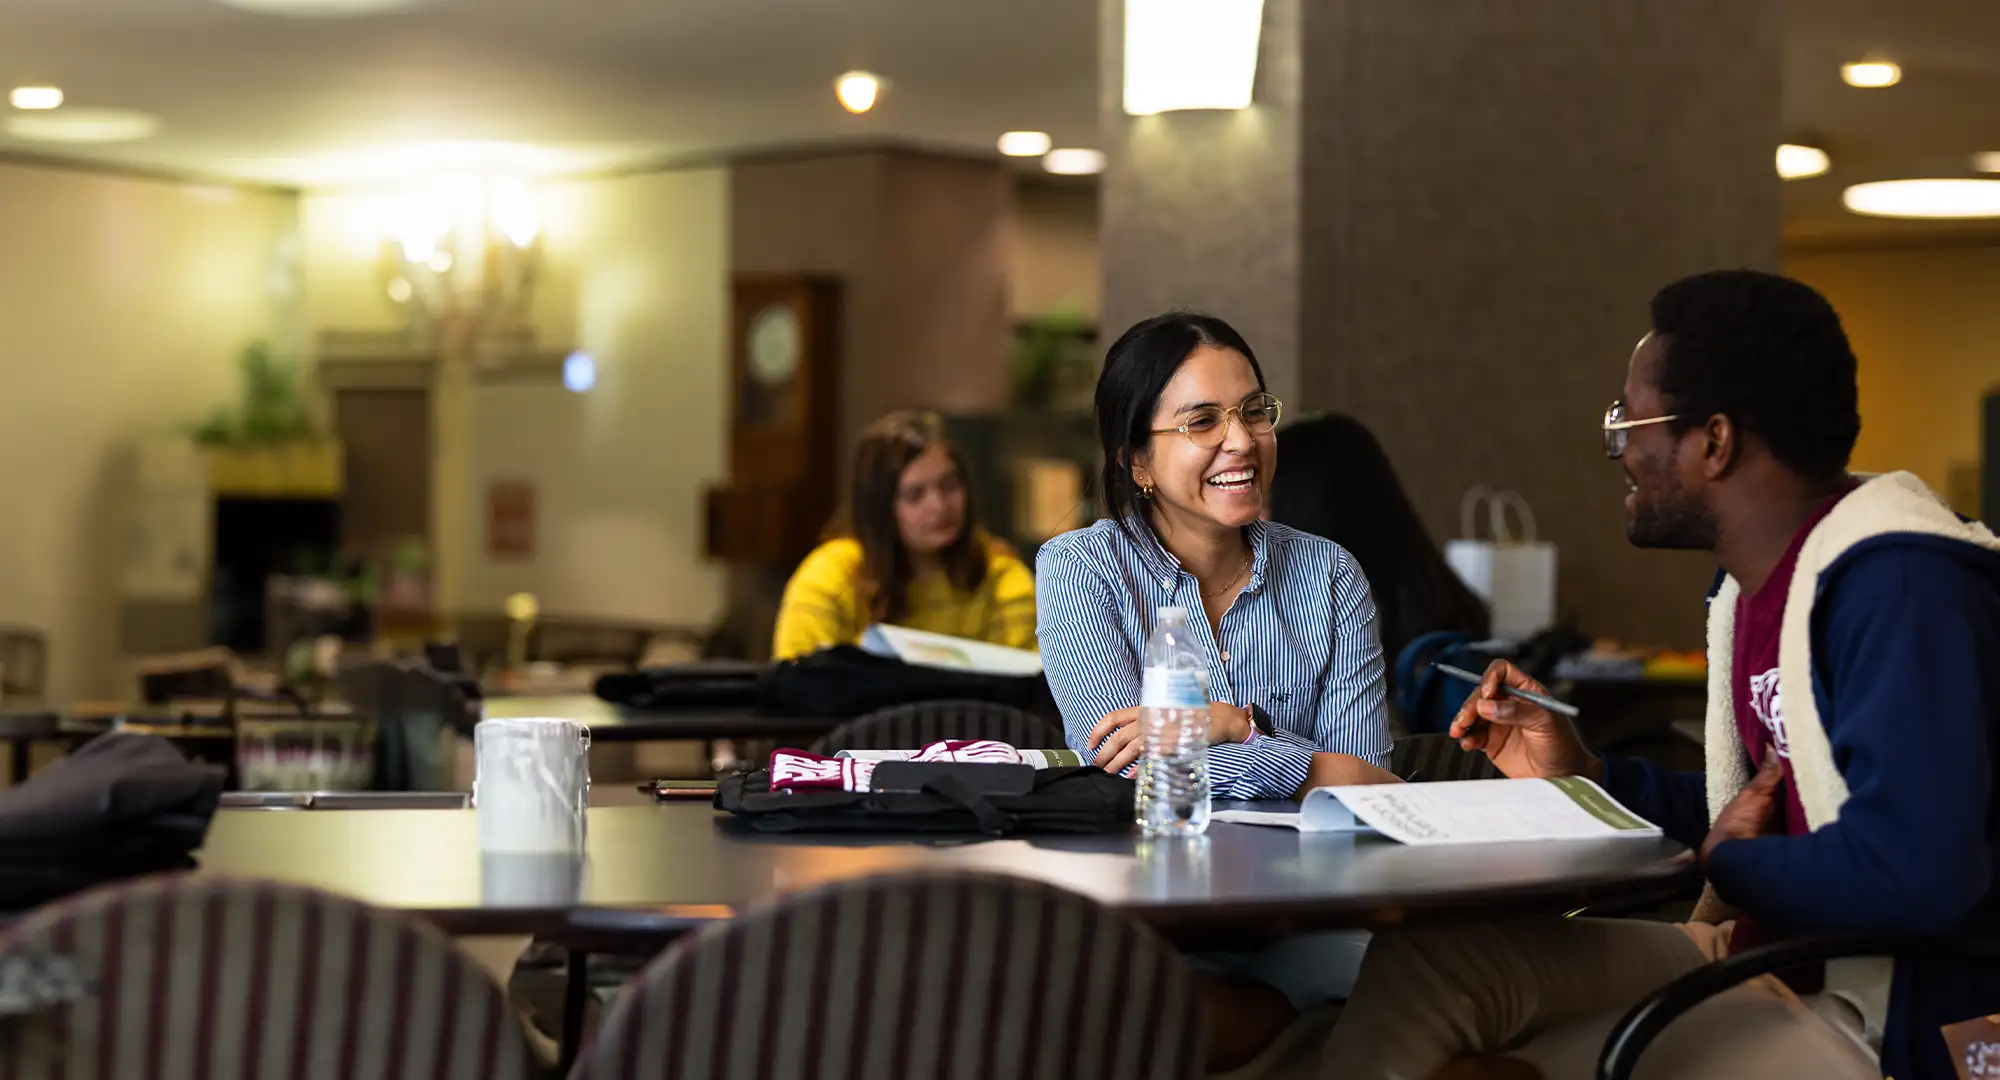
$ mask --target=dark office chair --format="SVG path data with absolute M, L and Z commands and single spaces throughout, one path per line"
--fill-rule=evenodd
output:
M 1694 970 L 1656 991 L 1628 1012 L 1609 1033 L 1597 1069 L 1598 1080 L 1629 1080 L 1646 1048 L 1677 1018 L 1708 999 L 1756 977 L 1803 966 L 1842 958 L 1887 956 L 1900 960 L 1924 957 L 1956 960 L 1973 959 L 1985 964 L 2000 965 L 2000 939 L 1961 934 L 1926 936 L 1894 934 L 1838 934 L 1781 942 L 1753 948 Z
M 830 754 L 845 750 L 918 749 L 938 741 L 952 739 L 994 740 L 1025 749 L 1059 749 L 1067 746 L 1062 728 L 1037 714 L 1008 705 L 969 700 L 943 700 L 888 707 L 845 722 L 813 744 L 815 753 Z

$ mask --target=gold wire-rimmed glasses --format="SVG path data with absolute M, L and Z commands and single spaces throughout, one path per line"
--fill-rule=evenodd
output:
M 1630 431 L 1635 428 L 1669 422 L 1679 419 L 1679 414 L 1634 420 L 1626 418 L 1626 404 L 1621 400 L 1616 400 L 1605 410 L 1603 427 L 1607 457 L 1614 460 L 1621 458 L 1629 443 Z
M 1271 394 L 1259 392 L 1228 408 L 1208 405 L 1188 411 L 1180 425 L 1151 431 L 1155 435 L 1177 433 L 1184 435 L 1197 447 L 1205 450 L 1218 448 L 1226 439 L 1231 422 L 1239 423 L 1252 438 L 1269 434 L 1279 422 L 1283 402 Z

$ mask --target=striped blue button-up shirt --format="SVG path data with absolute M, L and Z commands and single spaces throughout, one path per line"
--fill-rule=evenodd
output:
M 1213 633 L 1206 617 L 1190 619 L 1192 631 L 1209 662 L 1211 700 L 1264 708 L 1277 735 L 1212 746 L 1208 752 L 1213 790 L 1219 798 L 1290 798 L 1304 784 L 1314 751 L 1343 752 L 1386 768 L 1390 753 L 1377 608 L 1356 560 L 1334 542 L 1277 524 L 1258 521 L 1247 529 L 1254 559 L 1249 581 Z M 1108 713 L 1139 705 L 1144 648 L 1162 606 L 1181 606 L 1198 615 L 1203 609 L 1197 581 L 1136 522 L 1137 542 L 1106 520 L 1048 541 L 1037 557 L 1037 599 L 1041 657 L 1072 748 L 1090 757 L 1087 735 Z

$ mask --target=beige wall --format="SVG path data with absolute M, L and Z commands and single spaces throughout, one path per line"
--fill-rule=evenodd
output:
M 182 184 L 88 172 L 0 163 L 0 520 L 0 621 L 39 627 L 51 641 L 50 699 L 116 694 L 117 586 L 123 539 L 117 464 L 136 438 L 198 419 L 237 391 L 237 353 L 251 339 L 293 340 L 280 254 L 295 244 L 297 201 L 292 195 Z
M 540 321 L 547 344 L 583 349 L 597 362 L 597 384 L 582 395 L 551 385 L 480 385 L 473 396 L 470 505 L 476 518 L 462 582 L 467 607 L 495 609 L 511 591 L 536 591 L 545 611 L 704 625 L 720 611 L 723 569 L 703 556 L 703 490 L 725 475 L 728 185 L 724 169 L 702 169 L 569 183 L 547 192 L 549 274 Z M 495 561 L 485 553 L 484 515 L 486 483 L 505 478 L 530 478 L 538 487 L 538 555 L 531 561 Z
M 450 603 L 471 611 L 493 611 L 511 591 L 534 591 L 546 612 L 696 623 L 709 621 L 720 605 L 721 571 L 702 558 L 702 489 L 723 476 L 729 195 L 725 169 L 694 169 L 538 185 L 544 261 L 532 313 L 543 350 L 586 350 L 597 363 L 597 385 L 587 394 L 572 394 L 555 381 L 471 385 L 459 407 L 439 417 L 441 500 L 456 499 L 461 523 L 439 530 L 440 577 L 449 580 Z M 315 193 L 303 200 L 307 261 L 306 314 L 312 329 L 394 329 L 399 317 L 382 295 L 375 207 L 382 191 Z M 486 490 L 492 479 L 528 480 L 538 496 L 537 551 L 531 560 L 494 560 L 486 553 Z
M 1976 468 L 1980 452 L 1980 403 L 1983 393 L 2000 387 L 2000 244 L 1899 249 L 1787 252 L 1785 271 L 1823 291 L 1840 313 L 1858 358 L 1862 429 L 1854 467 L 1868 471 L 1909 469 L 1939 491 L 1953 494 L 1954 469 Z M 1960 512 L 1978 511 L 1960 496 Z
M 1059 186 L 1036 182 L 1017 183 L 1014 202 L 1015 240 L 1010 276 L 1010 305 L 1014 316 L 1078 313 L 1096 321 L 1101 311 L 1101 268 L 1096 184 Z

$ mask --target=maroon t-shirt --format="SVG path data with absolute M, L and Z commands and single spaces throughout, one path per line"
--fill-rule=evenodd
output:
M 1753 773 L 1762 767 L 1768 754 L 1775 752 L 1782 762 L 1783 776 L 1779 789 L 1780 829 L 1786 835 L 1802 835 L 1811 831 L 1794 780 L 1784 722 L 1779 669 L 1780 637 L 1787 598 L 1801 548 L 1810 533 L 1853 487 L 1824 502 L 1804 523 L 1767 581 L 1755 595 L 1741 595 L 1737 601 L 1732 676 L 1735 721 L 1743 745 L 1747 750 Z M 1763 942 L 1764 936 L 1751 918 L 1742 915 L 1734 925 L 1730 952 L 1735 953 Z

